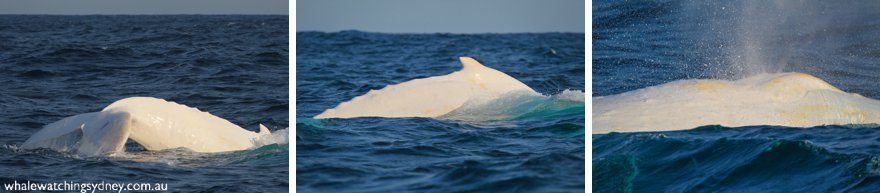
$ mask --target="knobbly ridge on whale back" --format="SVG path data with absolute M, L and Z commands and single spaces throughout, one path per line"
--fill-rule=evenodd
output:
M 68 117 L 45 126 L 21 145 L 23 149 L 49 148 L 57 151 L 72 152 L 86 156 L 96 156 L 123 152 L 125 144 L 130 138 L 148 150 L 160 150 L 176 148 L 185 148 L 198 152 L 216 152 L 245 150 L 259 145 L 260 138 L 269 135 L 270 131 L 261 124 L 258 132 L 248 131 L 226 120 L 194 108 L 161 99 L 148 97 L 132 97 L 119 100 L 111 104 L 99 112 L 86 113 Z

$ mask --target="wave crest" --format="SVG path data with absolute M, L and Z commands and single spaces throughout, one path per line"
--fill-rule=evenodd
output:
M 537 94 L 530 92 L 522 92 L 518 91 L 510 92 L 490 101 L 474 100 L 470 100 L 460 107 L 447 114 L 440 116 L 439 119 L 477 122 L 509 120 L 517 120 L 538 117 L 554 117 L 572 114 L 583 114 L 585 109 L 584 103 L 585 95 L 583 91 L 567 89 L 558 94 L 548 96 Z

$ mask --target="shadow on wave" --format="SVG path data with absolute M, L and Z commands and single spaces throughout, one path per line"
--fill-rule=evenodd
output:
M 593 135 L 594 192 L 703 192 L 710 191 L 765 192 L 774 190 L 788 192 L 867 192 L 880 189 L 880 147 L 874 143 L 880 139 L 880 125 L 853 125 L 849 126 L 823 126 L 808 128 L 798 128 L 771 126 L 755 126 L 732 128 L 717 126 L 706 126 L 684 131 L 635 133 L 616 133 Z
M 289 153 L 289 144 L 271 144 L 248 150 L 217 153 L 205 153 L 195 152 L 184 148 L 180 148 L 157 151 L 148 151 L 134 143 L 130 143 L 126 145 L 127 151 L 123 153 L 110 156 L 100 157 L 90 157 L 73 154 L 66 152 L 58 152 L 48 149 L 25 150 L 13 145 L 7 145 L 0 147 L 0 151 L 3 155 L 8 156 L 13 160 L 19 159 L 23 161 L 32 162 L 52 163 L 56 162 L 63 163 L 88 163 L 93 162 L 104 163 L 112 165 L 118 165 L 127 163 L 156 164 L 171 166 L 179 168 L 214 167 L 258 163 L 262 165 L 278 165 L 278 159 L 286 158 Z

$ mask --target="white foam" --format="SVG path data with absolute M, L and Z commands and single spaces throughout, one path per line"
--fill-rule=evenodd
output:
M 583 91 L 577 90 L 571 90 L 567 89 L 562 92 L 552 96 L 555 98 L 561 100 L 565 100 L 579 102 L 585 102 L 585 94 Z
M 285 128 L 285 129 L 278 130 L 270 134 L 261 136 L 255 139 L 253 143 L 254 143 L 254 147 L 252 148 L 257 148 L 268 145 L 275 144 L 282 144 L 280 145 L 288 144 L 289 140 L 289 128 Z

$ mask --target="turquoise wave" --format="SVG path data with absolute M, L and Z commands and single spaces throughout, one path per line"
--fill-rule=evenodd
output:
M 469 102 L 457 109 L 440 117 L 438 119 L 472 122 L 510 121 L 515 120 L 521 120 L 565 117 L 575 115 L 582 115 L 585 113 L 584 92 L 575 90 L 566 90 L 558 94 L 549 96 L 538 95 L 522 92 L 516 92 L 505 94 L 497 99 L 486 102 Z

